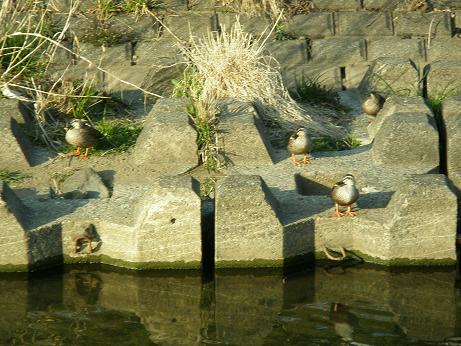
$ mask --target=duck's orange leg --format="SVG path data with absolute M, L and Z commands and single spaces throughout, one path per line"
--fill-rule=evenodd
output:
M 310 163 L 310 159 L 307 154 L 304 154 L 303 161 L 304 164 L 306 165 Z
M 292 153 L 291 155 L 292 161 L 295 166 L 300 166 L 300 163 L 303 161 L 297 161 L 296 159 L 296 155 Z
M 82 158 L 82 160 L 86 160 L 88 156 L 89 152 L 91 148 L 86 148 L 85 153 Z
M 78 146 L 75 151 L 73 155 L 74 156 L 80 156 L 81 154 L 81 148 Z
M 349 216 L 356 216 L 357 214 L 357 212 L 351 210 L 352 206 L 351 208 L 351 205 L 349 205 L 344 213 L 344 215 Z
M 335 216 L 338 217 L 345 215 L 339 211 L 339 204 L 337 203 L 335 203 Z

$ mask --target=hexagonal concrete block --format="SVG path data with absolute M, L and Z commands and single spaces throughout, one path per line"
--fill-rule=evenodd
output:
M 201 200 L 199 196 L 199 190 L 198 183 L 189 176 L 158 177 L 151 185 L 143 198 L 139 201 L 135 218 L 135 230 L 134 240 L 137 245 L 137 262 L 155 262 L 156 265 L 166 267 L 188 267 L 199 268 L 201 264 L 202 253 L 201 232 Z
M 11 188 L 4 182 L 0 181 L 0 222 L 2 231 L 0 237 L 0 271 L 22 271 L 27 270 L 29 263 L 29 241 L 23 225 L 24 218 L 27 214 L 27 210 Z
M 305 255 L 312 250 L 312 230 L 301 223 L 297 229 L 294 225 L 284 228 L 280 220 L 278 203 L 260 176 L 254 175 L 231 175 L 220 180 L 216 188 L 215 217 L 215 259 L 216 267 L 249 267 L 282 266 L 285 260 Z
M 394 113 L 387 117 L 376 134 L 374 140 L 371 151 L 374 164 L 392 166 L 398 168 L 414 169 L 416 173 L 427 173 L 437 171 L 439 166 L 439 136 L 436 124 L 434 118 L 425 113 L 414 112 L 410 113 Z
M 138 165 L 154 166 L 158 170 L 168 174 L 172 174 L 184 172 L 198 165 L 197 147 L 196 138 L 197 134 L 191 122 L 189 114 L 186 111 L 186 100 L 168 99 L 160 99 L 149 114 L 142 130 L 137 140 L 133 155 L 133 159 Z
M 431 110 L 425 102 L 425 100 L 420 96 L 411 96 L 405 97 L 394 95 L 386 99 L 383 107 L 367 128 L 367 132 L 371 138 L 374 138 L 376 134 L 379 130 L 386 119 L 390 116 L 395 113 L 414 113 L 412 112 L 424 113 L 432 117 L 433 115 Z
M 447 169 L 448 177 L 452 180 L 455 186 L 461 191 L 461 96 L 446 98 L 442 105 L 442 118 L 444 126 L 444 134 L 445 134 Z
M 457 198 L 450 188 L 446 176 L 437 174 L 413 175 L 401 181 L 396 192 L 392 197 L 388 207 L 394 214 L 389 236 L 389 257 L 395 259 L 430 260 L 456 263 L 456 251 L 455 247 L 457 223 Z
M 223 102 L 220 106 L 220 121 L 218 127 L 218 137 L 220 152 L 223 157 L 225 164 L 230 166 L 249 167 L 253 167 L 263 165 L 272 165 L 273 163 L 271 156 L 271 146 L 266 137 L 264 131 L 264 127 L 258 114 L 253 106 L 244 102 L 230 100 Z

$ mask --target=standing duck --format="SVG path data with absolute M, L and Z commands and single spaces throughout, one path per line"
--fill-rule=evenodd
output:
M 348 216 L 354 216 L 358 213 L 351 210 L 352 204 L 357 201 L 359 196 L 359 192 L 355 184 L 355 179 L 353 175 L 347 174 L 338 182 L 334 185 L 331 192 L 331 196 L 335 204 L 335 215 L 338 217 L 345 215 Z M 339 212 L 339 206 L 346 206 L 347 208 L 345 212 Z
M 292 161 L 295 166 L 300 166 L 301 163 L 306 164 L 310 163 L 309 154 L 312 148 L 312 143 L 310 137 L 309 137 L 305 128 L 299 128 L 296 133 L 290 136 L 287 148 L 291 155 Z M 303 160 L 296 160 L 296 155 L 303 155 Z
M 376 116 L 383 106 L 385 99 L 380 95 L 376 93 L 372 92 L 369 95 L 362 104 L 362 109 L 366 114 Z
M 65 137 L 66 141 L 70 144 L 77 147 L 74 156 L 81 156 L 81 149 L 85 147 L 85 152 L 82 159 L 87 159 L 90 149 L 98 143 L 100 139 L 105 138 L 102 134 L 91 126 L 85 121 L 80 119 L 76 119 L 71 122 L 72 128 L 67 131 Z

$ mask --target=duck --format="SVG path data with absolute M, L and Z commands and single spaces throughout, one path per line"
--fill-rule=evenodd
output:
M 335 204 L 335 216 L 339 217 L 342 216 L 356 216 L 357 212 L 351 210 L 354 203 L 358 200 L 359 196 L 359 192 L 356 185 L 355 177 L 351 174 L 347 174 L 339 181 L 332 186 L 331 196 Z M 342 212 L 339 211 L 339 206 L 343 206 L 347 207 L 346 211 Z
M 365 113 L 369 115 L 376 116 L 383 106 L 384 102 L 385 102 L 384 98 L 380 95 L 372 91 L 362 104 L 362 109 Z
M 74 119 L 71 123 L 72 128 L 68 129 L 65 136 L 65 140 L 70 144 L 76 147 L 76 152 L 72 155 L 77 156 L 81 156 L 81 149 L 85 147 L 85 152 L 82 158 L 84 161 L 88 156 L 89 152 L 91 148 L 95 146 L 104 136 L 97 130 L 90 125 L 84 120 L 80 119 Z
M 296 166 L 300 166 L 301 163 L 306 164 L 310 163 L 309 155 L 311 151 L 312 147 L 312 142 L 305 128 L 299 128 L 296 132 L 290 136 L 288 143 L 287 149 L 291 155 L 292 162 Z M 303 159 L 298 161 L 296 158 L 296 155 L 303 155 Z

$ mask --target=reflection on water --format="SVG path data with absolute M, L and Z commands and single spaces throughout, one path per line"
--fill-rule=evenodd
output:
M 214 281 L 203 282 L 199 272 L 156 272 L 144 273 L 111 271 L 103 267 L 71 267 L 62 273 L 0 275 L 0 345 L 244 345 L 436 345 L 448 340 L 444 345 L 461 345 L 461 324 L 459 318 L 461 311 L 461 290 L 456 287 L 456 270 L 396 271 L 392 272 L 365 266 L 342 270 L 318 268 L 314 271 L 297 273 L 285 276 L 279 271 L 238 271 L 217 273 Z

